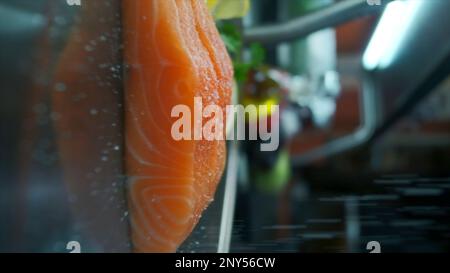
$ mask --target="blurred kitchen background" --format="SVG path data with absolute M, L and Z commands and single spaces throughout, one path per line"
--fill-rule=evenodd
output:
M 450 29 L 449 11 L 450 1 L 381 1 L 382 6 L 370 5 L 366 1 L 292 0 L 281 1 L 255 0 L 251 15 L 245 22 L 247 39 L 261 42 L 267 50 L 267 61 L 273 66 L 287 71 L 292 77 L 290 100 L 295 105 L 300 127 L 294 137 L 289 141 L 291 176 L 281 192 L 274 196 L 249 189 L 239 191 L 232 251 L 328 252 L 369 252 L 366 248 L 368 241 L 379 241 L 382 252 L 440 252 L 449 250 L 450 122 L 450 40 L 447 34 Z M 242 185 L 251 185 L 253 178 L 244 176 Z M 312 31 L 326 26 L 322 31 Z

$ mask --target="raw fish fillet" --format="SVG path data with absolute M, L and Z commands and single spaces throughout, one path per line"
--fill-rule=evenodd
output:
M 125 121 L 125 166 L 128 177 L 128 189 L 132 243 L 136 252 L 175 252 L 181 243 L 186 239 L 197 223 L 203 211 L 213 199 L 216 188 L 222 174 L 226 157 L 226 149 L 224 140 L 187 140 L 175 141 L 171 135 L 171 128 L 176 119 L 170 116 L 174 105 L 186 105 L 194 111 L 194 97 L 202 97 L 203 105 L 216 104 L 223 108 L 230 103 L 233 74 L 231 62 L 229 57 L 204 0 L 123 0 L 125 79 L 125 104 L 126 108 Z

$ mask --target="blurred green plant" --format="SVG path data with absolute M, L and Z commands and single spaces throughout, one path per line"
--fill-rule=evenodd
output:
M 251 7 L 250 0 L 207 0 L 206 2 L 210 11 L 216 19 L 227 19 L 240 18 L 246 15 Z
M 236 25 L 232 23 L 228 22 L 219 23 L 219 31 L 227 49 L 231 56 L 233 63 L 235 75 L 235 78 L 238 84 L 243 83 L 246 79 L 250 70 L 255 69 L 263 65 L 265 58 L 265 49 L 258 43 L 253 43 L 249 45 L 249 56 L 247 60 L 243 60 L 242 56 L 244 47 L 244 45 L 241 33 Z

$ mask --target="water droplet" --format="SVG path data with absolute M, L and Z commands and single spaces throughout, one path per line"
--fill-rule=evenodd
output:
M 54 121 L 55 121 L 59 120 L 61 116 L 60 114 L 56 112 L 52 112 L 50 116 L 50 118 Z
M 33 107 L 33 111 L 36 113 L 41 114 L 45 113 L 48 109 L 48 107 L 44 104 L 37 104 Z
M 65 90 L 67 89 L 65 84 L 60 82 L 58 83 L 56 83 L 54 87 L 56 91 L 61 92 L 67 91 Z
M 90 45 L 86 45 L 84 49 L 86 50 L 84 51 L 91 52 L 94 50 L 94 49 L 95 48 Z
M 70 195 L 69 198 L 69 202 L 72 203 L 76 202 L 78 199 L 76 195 Z
M 65 19 L 63 16 L 55 16 L 54 19 L 55 23 L 59 25 L 63 25 L 67 23 L 66 17 Z

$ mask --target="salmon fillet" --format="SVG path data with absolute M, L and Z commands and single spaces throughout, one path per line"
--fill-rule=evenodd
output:
M 121 72 L 122 57 L 120 47 L 122 43 L 120 32 L 120 0 L 96 0 L 94 1 L 84 1 L 58 59 L 55 69 L 51 86 L 52 111 L 57 115 L 53 122 L 59 153 L 59 160 L 70 203 L 74 225 L 74 233 L 78 235 L 83 248 L 98 251 L 118 252 L 129 251 L 128 223 L 125 216 L 127 210 L 124 191 L 122 141 L 123 143 L 123 96 Z
M 194 110 L 194 97 L 201 97 L 204 105 L 215 104 L 223 108 L 230 103 L 233 74 L 231 62 L 229 57 L 204 0 L 123 0 L 125 78 L 125 166 L 128 179 L 128 203 L 130 210 L 131 233 L 133 246 L 136 252 L 174 252 L 193 230 L 201 215 L 213 198 L 218 183 L 221 177 L 225 163 L 226 153 L 225 142 L 221 140 L 187 140 L 175 141 L 171 135 L 171 128 L 176 119 L 171 117 L 172 108 L 177 105 L 185 105 Z

